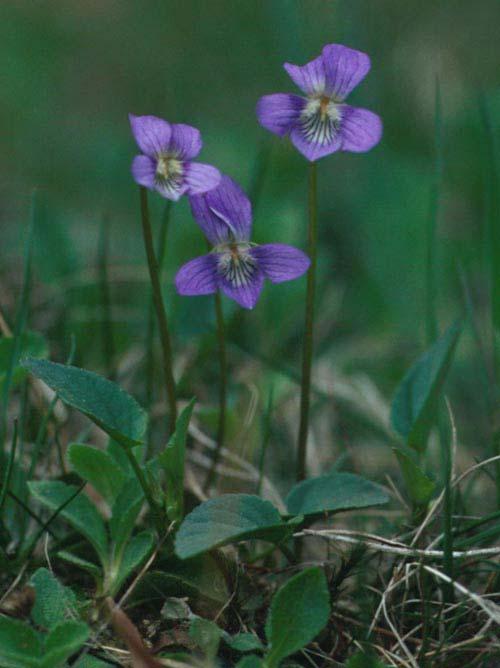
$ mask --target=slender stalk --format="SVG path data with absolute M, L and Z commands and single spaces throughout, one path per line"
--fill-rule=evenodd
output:
M 217 466 L 220 459 L 221 450 L 224 446 L 225 436 L 226 409 L 227 401 L 227 365 L 224 318 L 220 293 L 216 292 L 214 299 L 217 333 L 219 361 L 219 412 L 217 434 L 217 441 L 210 469 L 205 484 L 205 491 L 209 489 L 215 478 Z
M 453 538 L 453 526 L 452 519 L 454 511 L 454 502 L 453 491 L 451 486 L 452 470 L 451 440 L 445 420 L 444 413 L 441 405 L 438 416 L 439 426 L 439 437 L 441 449 L 442 471 L 444 491 L 443 508 L 443 548 L 444 554 L 443 563 L 444 571 L 450 579 L 454 579 Z M 446 601 L 451 603 L 454 599 L 454 589 L 451 582 L 444 582 L 443 587 Z
M 159 535 L 163 533 L 165 526 L 162 509 L 155 500 L 144 474 L 138 461 L 129 447 L 124 447 L 124 450 L 138 480 L 143 490 L 144 494 L 149 506 Z
M 309 218 L 308 239 L 309 255 L 311 263 L 307 276 L 307 280 L 304 335 L 301 390 L 300 419 L 298 442 L 297 469 L 296 477 L 298 481 L 305 479 L 306 473 L 307 442 L 309 421 L 312 358 L 313 352 L 314 312 L 316 273 L 317 253 L 317 178 L 316 163 L 312 162 L 310 166 L 309 179 Z
M 437 289 L 436 262 L 437 232 L 443 164 L 442 137 L 442 121 L 441 98 L 439 80 L 435 81 L 435 141 L 434 174 L 431 192 L 426 245 L 427 252 L 426 273 L 426 336 L 428 346 L 433 345 L 439 334 L 436 303 Z M 443 539 L 444 558 L 443 563 L 444 569 L 449 578 L 453 579 L 453 548 L 452 521 L 454 500 L 451 485 L 452 468 L 451 455 L 451 444 L 442 406 L 438 406 L 438 423 L 441 458 L 442 478 L 444 489 L 443 514 Z M 443 587 L 445 597 L 448 602 L 452 602 L 454 595 L 452 583 L 446 583 Z
M 154 354 L 153 341 L 155 326 L 155 311 L 153 299 L 151 294 L 148 306 L 146 338 L 146 368 L 145 372 L 146 378 L 145 405 L 149 410 L 153 403 L 153 392 L 155 363 Z M 172 202 L 167 199 L 161 220 L 156 252 L 161 282 L 166 251 L 167 239 Z M 151 441 L 150 435 L 151 425 L 150 423 L 147 443 L 148 441 L 148 456 L 150 455 Z
M 152 295 L 158 321 L 160 338 L 163 354 L 163 365 L 169 410 L 170 423 L 169 428 L 169 436 L 174 432 L 177 416 L 177 412 L 175 382 L 172 367 L 172 350 L 166 312 L 161 289 L 159 269 L 155 253 L 148 207 L 147 190 L 142 186 L 140 189 L 141 215 L 143 235 L 152 289 Z

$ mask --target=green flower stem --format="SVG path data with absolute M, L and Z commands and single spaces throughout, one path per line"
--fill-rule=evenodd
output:
M 309 422 L 312 358 L 313 352 L 314 312 L 317 254 L 317 176 L 316 163 L 310 163 L 309 181 L 309 218 L 308 239 L 309 255 L 311 263 L 307 276 L 305 319 L 301 388 L 300 421 L 298 440 L 297 470 L 296 477 L 297 481 L 305 480 L 306 474 L 307 441 Z
M 142 186 L 140 190 L 141 212 L 143 235 L 151 283 L 153 300 L 159 326 L 160 339 L 163 353 L 165 383 L 168 401 L 170 422 L 169 427 L 169 436 L 174 432 L 177 416 L 177 412 L 175 382 L 172 367 L 172 350 L 166 312 L 161 289 L 159 268 L 155 253 L 148 208 L 147 190 Z
M 215 478 L 217 466 L 219 462 L 222 449 L 224 447 L 227 397 L 227 365 L 224 318 L 220 292 L 216 292 L 214 299 L 216 318 L 218 347 L 219 361 L 219 372 L 220 376 L 219 383 L 219 411 L 216 448 L 214 452 L 212 463 L 205 483 L 205 490 L 209 489 Z
M 151 294 L 148 305 L 146 337 L 145 335 L 146 354 L 145 377 L 146 375 L 145 402 L 146 410 L 150 410 L 153 404 L 154 392 L 154 379 L 155 363 L 153 342 L 155 330 L 155 310 L 153 298 Z M 172 205 L 171 200 L 166 200 L 165 207 L 161 218 L 156 250 L 157 261 L 161 283 L 166 252 L 168 231 L 170 226 L 170 220 Z M 147 447 L 147 456 L 149 457 L 152 445 L 151 438 L 151 432 L 152 426 L 150 421 L 148 426 Z
M 159 535 L 161 536 L 165 529 L 165 520 L 163 510 L 159 504 L 155 500 L 145 476 L 139 463 L 130 448 L 125 446 L 124 450 L 138 480 L 143 490 L 144 494 L 149 506 Z

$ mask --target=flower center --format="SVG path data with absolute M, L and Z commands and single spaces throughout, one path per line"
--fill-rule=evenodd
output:
M 251 281 L 258 265 L 250 253 L 251 243 L 232 242 L 218 246 L 214 250 L 218 255 L 218 260 L 217 269 L 220 275 L 230 283 L 234 287 L 239 288 L 248 285 Z
M 182 161 L 168 154 L 160 154 L 157 159 L 156 174 L 156 180 L 163 185 L 173 187 L 179 186 L 183 172 L 183 166 Z
M 325 95 L 309 97 L 309 99 L 301 114 L 300 121 L 300 126 L 304 137 L 308 142 L 316 144 L 325 145 L 331 142 L 339 130 L 342 117 L 341 106 Z

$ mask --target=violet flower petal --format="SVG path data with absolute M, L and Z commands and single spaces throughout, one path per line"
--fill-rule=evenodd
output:
M 326 80 L 326 84 L 325 93 L 330 96 L 334 96 L 337 101 L 343 101 L 348 95 L 360 82 L 370 70 L 371 65 L 369 56 L 364 53 L 339 44 L 330 44 L 323 47 L 322 55 Z
M 175 284 L 177 291 L 180 295 L 192 296 L 213 294 L 218 290 L 217 259 L 213 254 L 208 254 L 196 258 L 184 264 L 177 273 L 175 279 Z
M 364 152 L 368 151 L 372 148 L 380 141 L 382 134 L 382 122 L 379 116 L 369 110 L 343 105 L 342 110 L 342 120 L 339 133 L 341 137 L 342 143 L 341 150 L 355 152 Z
M 325 91 L 326 77 L 323 58 L 324 57 L 320 56 L 301 67 L 290 63 L 285 63 L 284 68 L 297 86 L 305 93 L 311 95 L 317 94 L 321 95 Z
M 261 97 L 257 105 L 256 113 L 260 124 L 268 130 L 279 136 L 283 136 L 287 134 L 298 120 L 303 109 L 306 103 L 305 99 L 296 95 L 277 93 Z
M 163 197 L 172 201 L 178 201 L 188 190 L 188 185 L 184 180 L 178 184 L 173 184 L 169 182 L 164 182 L 156 180 L 154 185 L 154 189 Z
M 131 168 L 132 175 L 137 184 L 151 189 L 155 186 L 156 165 L 156 161 L 145 155 L 138 155 L 134 157 Z
M 330 142 L 324 144 L 312 143 L 305 138 L 303 131 L 300 125 L 296 125 L 292 130 L 290 134 L 291 141 L 298 150 L 311 162 L 337 151 L 341 149 L 342 144 L 342 140 L 340 132 L 336 133 L 332 138 Z
M 184 165 L 184 180 L 188 187 L 187 194 L 194 195 L 204 193 L 214 188 L 220 183 L 221 177 L 219 170 L 212 166 L 207 164 L 194 162 L 186 162 Z
M 261 271 L 267 279 L 274 283 L 279 283 L 297 278 L 305 273 L 308 269 L 310 265 L 310 259 L 304 252 L 294 247 L 283 244 L 266 244 L 254 247 L 250 251 L 251 255 L 255 258 Z
M 236 287 L 224 278 L 219 277 L 219 287 L 226 296 L 235 301 L 244 308 L 249 309 L 253 309 L 258 300 L 263 287 L 264 277 L 263 273 L 257 268 L 252 277 L 249 283 L 243 286 Z
M 171 124 L 172 131 L 169 146 L 169 152 L 182 160 L 190 160 L 197 156 L 201 150 L 202 146 L 202 140 L 199 130 L 189 125 L 183 124 Z
M 215 245 L 230 241 L 247 241 L 250 236 L 252 220 L 251 204 L 247 196 L 238 184 L 226 175 L 222 175 L 219 185 L 203 195 L 191 196 L 190 201 L 193 216 L 210 242 Z
M 171 125 L 166 121 L 154 116 L 135 116 L 129 113 L 129 117 L 132 133 L 138 146 L 144 154 L 152 158 L 156 157 L 159 153 L 167 151 L 171 137 L 172 131 Z

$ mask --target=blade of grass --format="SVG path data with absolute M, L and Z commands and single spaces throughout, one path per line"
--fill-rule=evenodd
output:
M 10 360 L 5 376 L 4 386 L 2 400 L 2 410 L 0 420 L 0 444 L 4 443 L 6 434 L 7 414 L 11 384 L 15 367 L 19 358 L 21 342 L 21 337 L 24 331 L 28 317 L 29 307 L 29 300 L 31 285 L 33 246 L 33 239 L 36 222 L 38 215 L 38 197 L 36 189 L 32 194 L 31 205 L 31 214 L 27 237 L 25 244 L 24 257 L 23 284 L 20 301 L 17 311 L 13 335 L 14 343 Z
M 441 96 L 439 80 L 435 81 L 435 116 L 434 139 L 434 167 L 430 195 L 429 211 L 426 230 L 426 238 L 425 307 L 426 337 L 428 347 L 434 343 L 438 336 L 438 330 L 436 309 L 437 289 L 436 264 L 437 232 L 443 164 L 442 151 L 442 123 Z
M 257 209 L 260 203 L 263 189 L 270 166 L 273 143 L 268 137 L 265 137 L 260 146 L 254 162 L 249 189 L 248 191 L 250 200 L 252 204 L 254 218 L 255 218 Z
M 259 477 L 256 490 L 257 496 L 261 494 L 264 477 L 265 459 L 270 438 L 271 426 L 271 418 L 273 409 L 274 397 L 274 387 L 271 386 L 269 393 L 266 411 L 263 418 L 262 432 L 263 432 L 258 465 Z
M 42 447 L 44 444 L 47 431 L 47 427 L 52 416 L 56 404 L 59 399 L 57 392 L 53 397 L 43 417 L 39 427 L 35 441 L 27 478 L 32 480 L 36 467 L 37 463 L 41 453 Z M 71 365 L 74 359 L 76 348 L 76 341 L 74 336 L 71 336 L 70 351 L 66 363 L 67 365 Z
M 28 515 L 40 525 L 44 527 L 44 520 L 33 511 L 29 507 L 29 506 L 13 492 L 9 489 L 7 493 L 10 498 L 22 508 L 24 512 Z M 56 537 L 50 527 L 46 527 L 47 532 L 53 537 Z M 24 539 L 24 535 L 21 541 Z
M 29 559 L 38 542 L 48 528 L 57 517 L 83 490 L 87 483 L 85 480 L 68 499 L 50 515 L 49 519 L 46 521 L 35 535 L 30 541 L 25 549 L 20 553 L 20 563 L 23 564 Z
M 114 340 L 108 270 L 109 257 L 109 217 L 104 215 L 101 220 L 98 248 L 98 264 L 99 286 L 101 302 L 102 316 L 102 341 L 104 362 L 107 376 L 110 380 L 114 380 L 116 376 L 115 365 L 116 353 Z
M 478 104 L 485 137 L 485 144 L 487 156 L 486 165 L 486 185 L 485 202 L 486 214 L 485 229 L 485 255 L 487 259 L 490 281 L 490 340 L 494 385 L 493 406 L 498 402 L 498 381 L 500 365 L 500 346 L 499 342 L 500 328 L 500 198 L 498 193 L 499 181 L 499 172 L 496 141 L 496 136 L 486 98 L 480 93 Z M 498 411 L 493 409 L 491 413 L 491 450 L 492 456 L 500 454 L 500 429 Z M 497 507 L 500 508 L 500 462 L 495 465 Z
M 425 310 L 426 332 L 427 346 L 431 346 L 436 340 L 439 334 L 437 318 L 437 283 L 436 266 L 437 232 L 443 168 L 442 123 L 442 114 L 441 93 L 439 79 L 436 77 L 435 86 L 434 160 L 433 180 L 431 186 L 430 202 L 426 233 L 426 289 Z M 438 425 L 440 446 L 442 483 L 444 487 L 443 513 L 444 551 L 444 570 L 449 578 L 453 579 L 453 537 L 452 533 L 453 495 L 451 487 L 451 445 L 447 427 L 444 418 L 443 407 L 439 406 Z M 448 581 L 444 581 L 443 588 L 446 601 L 452 602 L 454 594 L 453 587 Z
M 9 458 L 2 483 L 2 487 L 0 491 L 0 516 L 1 516 L 6 498 L 8 493 L 10 484 L 17 447 L 18 433 L 18 425 L 17 420 L 15 420 Z
M 486 174 L 487 181 L 486 188 L 486 230 L 485 241 L 489 265 L 490 285 L 491 344 L 496 378 L 498 378 L 498 374 L 500 362 L 500 352 L 497 337 L 500 330 L 500 199 L 498 191 L 499 183 L 499 172 L 496 141 L 496 135 L 485 95 L 480 93 L 478 103 L 485 139 L 485 145 L 487 157 Z

